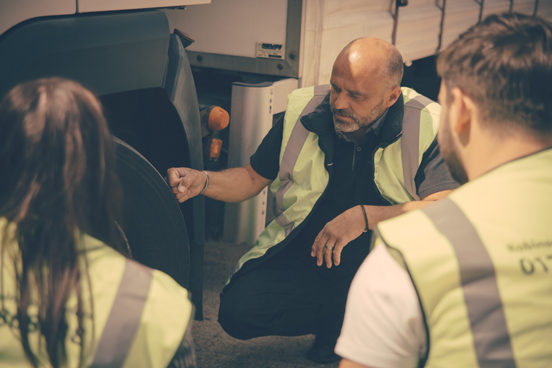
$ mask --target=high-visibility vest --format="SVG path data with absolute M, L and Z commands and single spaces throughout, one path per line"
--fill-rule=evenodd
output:
M 259 236 L 253 248 L 240 259 L 235 269 L 234 274 L 249 260 L 260 258 L 271 248 L 280 243 L 305 220 L 325 190 L 329 181 L 329 174 L 325 166 L 325 154 L 320 148 L 318 135 L 306 129 L 300 119 L 315 110 L 329 92 L 330 85 L 323 85 L 295 90 L 289 95 L 287 108 L 285 113 L 282 143 L 280 153 L 280 168 L 278 176 L 270 187 L 275 199 L 275 218 Z M 374 156 L 376 185 L 383 198 L 392 205 L 419 199 L 416 192 L 415 176 L 424 154 L 434 140 L 438 130 L 441 108 L 438 104 L 408 88 L 402 87 L 402 98 L 404 102 L 404 117 L 402 121 L 402 134 L 393 142 L 377 149 Z
M 378 224 L 375 233 L 375 246 L 386 244 L 391 254 L 409 273 L 419 296 L 428 335 L 428 354 L 421 363 L 427 367 L 524 367 L 541 368 L 552 367 L 552 148 L 507 163 L 466 184 L 452 193 L 445 199 L 425 208 Z
M 193 306 L 189 300 L 187 291 L 166 274 L 149 268 L 126 258 L 100 241 L 84 234 L 80 239 L 86 252 L 86 261 L 82 255 L 80 260 L 81 270 L 88 268 L 93 302 L 93 311 L 89 308 L 90 296 L 86 274 L 82 274 L 81 280 L 84 315 L 84 366 L 97 367 L 143 367 L 166 368 L 171 361 L 190 327 L 193 316 Z M 4 252 L 1 292 L 3 303 L 0 318 L 0 367 L 30 367 L 19 338 L 20 334 L 17 322 L 15 275 L 12 261 L 17 253 L 17 244 L 6 245 L 0 240 L 0 245 Z M 78 332 L 77 299 L 73 291 L 66 304 L 66 319 L 68 326 L 66 337 L 67 367 L 78 367 L 80 356 L 80 337 Z M 50 367 L 43 343 L 39 344 L 40 335 L 35 324 L 29 328 L 36 330 L 28 335 L 31 348 L 43 366 Z M 38 309 L 35 303 L 29 306 L 31 322 L 37 321 Z M 7 224 L 6 218 L 0 218 L 0 239 Z M 9 227 L 13 233 L 13 223 Z

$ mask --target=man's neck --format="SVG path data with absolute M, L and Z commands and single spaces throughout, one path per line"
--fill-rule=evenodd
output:
M 513 137 L 498 141 L 487 140 L 480 150 L 468 159 L 472 162 L 471 169 L 468 169 L 468 178 L 472 180 L 508 162 L 513 161 L 519 158 L 530 155 L 552 146 L 552 139 L 545 139 L 545 140 L 529 137 L 520 138 L 518 135 Z M 485 156 L 485 159 L 480 159 Z

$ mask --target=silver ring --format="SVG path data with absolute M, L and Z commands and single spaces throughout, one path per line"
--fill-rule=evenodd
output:
M 325 248 L 331 251 L 334 249 L 332 247 L 328 247 L 328 245 L 324 245 Z

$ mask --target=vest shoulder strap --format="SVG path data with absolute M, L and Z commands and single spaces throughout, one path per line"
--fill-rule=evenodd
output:
M 193 306 L 189 300 L 187 291 L 181 287 L 169 276 L 159 271 L 153 270 L 134 261 L 126 259 L 122 278 L 102 333 L 96 349 L 91 367 L 132 367 L 145 364 L 154 368 L 163 368 L 167 366 L 182 342 L 191 325 L 191 320 L 193 316 Z
M 283 145 L 283 154 L 281 155 L 280 168 L 278 175 L 279 183 L 279 187 L 274 194 L 275 200 L 275 209 L 274 207 L 275 220 L 278 224 L 286 229 L 286 237 L 294 229 L 294 225 L 283 214 L 284 210 L 283 199 L 285 194 L 293 182 L 293 170 L 297 162 L 300 153 L 307 139 L 309 132 L 300 121 L 302 117 L 314 111 L 317 106 L 321 103 L 329 91 L 330 85 L 322 85 L 311 87 L 303 88 L 293 91 L 288 100 L 288 107 L 286 111 Z
M 108 367 L 122 367 L 128 352 L 134 340 L 136 332 L 139 328 L 143 310 L 147 299 L 152 279 L 152 270 L 133 261 L 127 259 L 125 265 L 123 276 L 107 321 L 94 356 L 91 368 Z

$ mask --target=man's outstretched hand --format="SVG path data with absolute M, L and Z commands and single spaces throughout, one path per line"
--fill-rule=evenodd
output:
M 340 263 L 342 250 L 347 244 L 361 235 L 365 228 L 365 222 L 361 208 L 358 205 L 349 209 L 326 224 L 316 238 L 312 247 L 311 256 L 317 258 L 317 265 L 321 266 L 325 260 L 327 269 L 332 267 L 332 258 L 334 263 L 337 267 Z
M 179 203 L 181 203 L 199 194 L 205 186 L 206 180 L 206 173 L 188 168 L 171 168 L 167 170 L 167 180 Z

